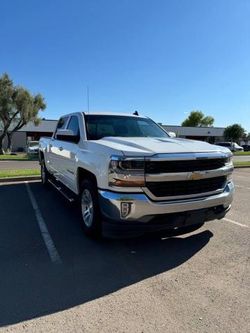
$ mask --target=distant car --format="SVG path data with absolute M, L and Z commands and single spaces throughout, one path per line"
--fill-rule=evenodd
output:
M 214 144 L 216 144 L 216 145 L 228 148 L 229 149 L 233 152 L 239 151 L 243 151 L 243 147 L 239 146 L 236 142 L 218 142 Z
M 232 145 L 233 143 L 233 148 L 235 148 L 231 151 L 244 151 L 243 147 L 239 145 L 238 144 L 233 142 Z
M 27 153 L 30 154 L 34 154 L 34 155 L 39 153 L 39 141 L 29 141 L 27 145 Z
M 243 151 L 250 151 L 250 145 L 245 144 L 243 146 L 242 144 L 242 148 L 245 150 Z

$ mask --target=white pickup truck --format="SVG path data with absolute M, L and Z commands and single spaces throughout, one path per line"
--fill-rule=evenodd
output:
M 71 201 L 77 198 L 79 202 L 83 227 L 86 233 L 93 236 L 101 235 L 111 237 L 127 237 L 140 235 L 146 232 L 172 229 L 181 231 L 190 226 L 199 227 L 206 221 L 223 218 L 230 207 L 233 199 L 234 187 L 231 176 L 233 170 L 232 153 L 226 148 L 209 144 L 205 142 L 196 141 L 179 138 L 171 138 L 169 134 L 149 118 L 136 115 L 109 113 L 85 113 L 79 112 L 66 115 L 60 118 L 52 138 L 41 138 L 39 145 L 39 155 L 41 167 L 41 176 L 43 184 L 51 183 Z

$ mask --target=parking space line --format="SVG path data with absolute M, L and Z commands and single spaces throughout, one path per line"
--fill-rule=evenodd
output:
M 226 218 L 224 218 L 222 219 L 228 222 L 232 223 L 241 227 L 248 228 L 250 228 L 249 226 L 245 225 L 233 220 Z
M 34 210 L 39 227 L 41 234 L 45 244 L 51 260 L 54 263 L 62 263 L 62 261 L 58 252 L 50 235 L 45 222 L 42 216 L 41 212 L 39 208 L 36 200 L 31 190 L 30 186 L 27 181 L 25 183 L 26 187 L 32 206 Z

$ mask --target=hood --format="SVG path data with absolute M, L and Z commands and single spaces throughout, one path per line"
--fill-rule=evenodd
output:
M 126 155 L 151 155 L 163 153 L 186 153 L 209 152 L 217 152 L 230 153 L 230 150 L 224 147 L 213 145 L 206 142 L 179 138 L 167 138 L 131 137 L 105 137 L 97 141 L 98 143 L 109 146 L 110 148 L 122 151 Z

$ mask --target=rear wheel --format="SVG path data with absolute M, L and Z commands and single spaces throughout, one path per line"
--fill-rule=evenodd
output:
M 101 236 L 101 216 L 99 207 L 98 198 L 97 188 L 95 182 L 86 178 L 82 183 L 81 186 L 80 202 L 81 214 L 83 225 L 84 232 L 89 236 L 97 238 Z

